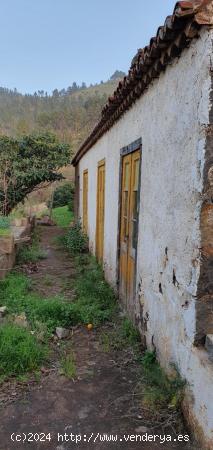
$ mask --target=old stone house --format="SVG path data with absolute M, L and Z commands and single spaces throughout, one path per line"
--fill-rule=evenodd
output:
M 74 157 L 73 163 L 76 171 L 76 213 L 89 237 L 90 248 L 103 266 L 107 280 L 113 286 L 130 317 L 136 322 L 149 349 L 155 349 L 160 362 L 168 371 L 173 363 L 187 382 L 184 410 L 186 417 L 202 443 L 202 448 L 212 448 L 213 436 L 213 235 L 213 77 L 212 73 L 213 19 L 212 0 L 178 1 L 172 15 L 167 18 L 147 47 L 139 50 L 132 62 L 128 75 L 121 82 L 103 110 L 100 121 Z

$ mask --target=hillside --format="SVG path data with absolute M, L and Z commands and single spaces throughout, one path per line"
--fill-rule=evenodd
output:
M 52 95 L 48 95 L 43 91 L 39 91 L 32 95 L 27 94 L 25 95 L 21 94 L 15 90 L 12 91 L 4 88 L 0 88 L 0 133 L 14 136 L 37 131 L 53 131 L 62 141 L 69 142 L 73 154 L 94 126 L 98 119 L 102 108 L 106 102 L 108 97 L 115 89 L 122 74 L 121 72 L 116 71 L 109 81 L 92 86 L 86 87 L 84 82 L 80 88 L 75 82 L 71 87 L 58 91 L 57 89 L 53 91 Z

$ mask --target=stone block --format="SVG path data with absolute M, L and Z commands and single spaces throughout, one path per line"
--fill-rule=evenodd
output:
M 14 239 L 13 235 L 10 235 L 6 236 L 0 236 L 0 255 L 3 255 L 12 253 L 14 249 Z

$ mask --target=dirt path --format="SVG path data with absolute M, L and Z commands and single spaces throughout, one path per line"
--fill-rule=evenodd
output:
M 83 327 L 75 329 L 72 340 L 67 342 L 66 346 L 72 346 L 76 355 L 77 367 L 77 381 L 69 380 L 59 373 L 59 362 L 56 357 L 50 370 L 44 372 L 39 383 L 28 383 L 24 387 L 10 386 L 10 395 L 7 400 L 2 397 L 0 428 L 0 450 L 35 449 L 55 449 L 59 450 L 80 449 L 109 450 L 118 449 L 130 450 L 144 448 L 148 450 L 155 449 L 178 449 L 193 450 L 196 446 L 183 443 L 171 442 L 162 444 L 151 442 L 134 442 L 134 435 L 130 439 L 127 435 L 159 434 L 171 434 L 172 429 L 164 429 L 153 423 L 141 407 L 140 399 L 137 395 L 137 388 L 139 372 L 138 365 L 125 349 L 118 353 L 104 353 L 100 343 L 100 331 L 89 332 Z M 32 275 L 34 288 L 46 295 L 65 294 L 68 298 L 72 298 L 73 292 L 71 283 L 75 272 L 72 262 L 63 251 L 58 249 L 53 239 L 62 232 L 56 227 L 42 229 L 42 247 L 47 253 L 47 258 L 40 263 L 38 272 Z M 105 434 L 117 436 L 117 442 L 104 442 L 99 437 Z M 22 442 L 25 433 L 32 442 Z M 17 436 L 18 441 L 12 443 L 11 436 L 13 432 L 13 439 Z M 111 326 L 107 324 L 106 329 Z

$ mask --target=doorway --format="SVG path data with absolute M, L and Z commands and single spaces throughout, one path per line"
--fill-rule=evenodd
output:
M 99 263 L 102 263 L 103 259 L 104 243 L 104 228 L 105 206 L 105 160 L 103 160 L 98 163 L 97 184 L 97 204 L 96 227 L 96 256 Z
M 83 230 L 85 234 L 88 234 L 88 170 L 85 170 L 83 173 Z
M 122 300 L 127 311 L 132 314 L 134 310 L 135 282 L 136 266 L 137 253 L 138 231 L 139 210 L 140 196 L 140 171 L 141 151 L 140 147 L 136 150 L 133 151 L 131 145 L 129 154 L 128 152 L 128 146 L 125 150 L 125 154 L 122 157 L 121 195 L 120 236 L 120 252 L 119 275 L 119 293 Z

